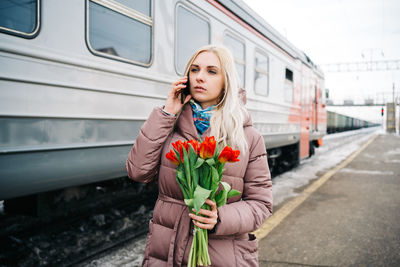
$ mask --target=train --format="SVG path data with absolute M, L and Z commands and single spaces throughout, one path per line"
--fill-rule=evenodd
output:
M 151 0 L 131 1 L 109 0 L 55 0 L 49 1 L 35 0 L 15 2 L 10 0 L 3 0 L 0 13 L 0 200 L 9 200 L 126 177 L 125 161 L 142 125 L 154 107 L 163 105 L 172 82 L 183 75 L 184 67 L 191 54 L 199 47 L 209 44 L 224 45 L 230 49 L 234 57 L 241 87 L 245 89 L 247 98 L 246 106 L 251 114 L 254 125 L 264 138 L 271 171 L 276 172 L 297 164 L 302 159 L 309 157 L 327 132 L 327 113 L 323 71 L 302 51 L 298 49 L 241 0 Z
M 379 125 L 375 123 L 368 121 L 352 117 L 335 112 L 331 111 L 327 111 L 327 133 L 329 134 L 346 131 L 355 130 L 362 128 L 375 127 Z

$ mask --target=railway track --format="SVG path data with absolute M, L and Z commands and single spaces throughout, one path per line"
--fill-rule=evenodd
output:
M 156 195 L 154 185 L 143 190 L 135 197 L 128 198 L 124 197 L 115 198 L 115 192 L 109 195 L 108 205 L 102 204 L 88 212 L 53 218 L 45 217 L 36 217 L 24 215 L 0 215 L 0 266 L 75 266 L 124 245 L 127 242 L 143 235 L 148 232 L 148 222 L 152 215 Z

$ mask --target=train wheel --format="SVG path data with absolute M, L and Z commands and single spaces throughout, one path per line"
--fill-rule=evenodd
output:
M 309 145 L 309 157 L 310 157 L 315 154 L 315 148 L 313 142 L 310 142 Z

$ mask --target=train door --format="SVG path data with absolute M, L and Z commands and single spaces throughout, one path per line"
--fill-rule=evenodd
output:
M 313 120 L 312 131 L 318 131 L 318 99 L 319 97 L 318 92 L 318 88 L 316 84 L 314 87 L 313 107 L 313 111 L 312 109 L 313 115 Z
M 300 159 L 302 159 L 309 156 L 309 140 L 310 120 L 310 105 L 309 101 L 310 95 L 310 80 L 308 68 L 304 65 L 302 65 L 302 77 L 301 100 L 301 119 L 300 142 Z

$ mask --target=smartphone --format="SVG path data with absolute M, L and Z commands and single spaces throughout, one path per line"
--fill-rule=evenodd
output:
M 189 79 L 188 77 L 186 84 L 185 82 L 186 87 L 182 89 L 181 94 L 181 104 L 183 104 L 186 97 L 186 96 L 190 94 L 190 86 Z

